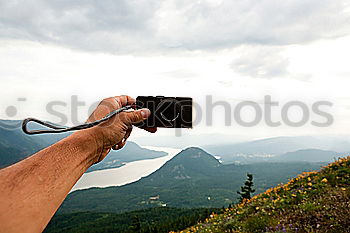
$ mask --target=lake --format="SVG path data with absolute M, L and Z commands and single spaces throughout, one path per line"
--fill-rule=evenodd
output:
M 165 147 L 160 147 L 142 146 L 150 150 L 163 151 L 169 154 L 160 158 L 141 160 L 127 163 L 127 164 L 121 167 L 95 171 L 84 174 L 71 190 L 71 192 L 77 190 L 81 189 L 85 189 L 93 187 L 98 187 L 119 186 L 134 182 L 144 177 L 149 175 L 160 168 L 162 166 L 169 160 L 182 150 L 180 149 L 171 148 Z

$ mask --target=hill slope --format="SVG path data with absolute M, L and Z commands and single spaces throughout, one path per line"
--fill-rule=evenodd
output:
M 166 205 L 172 207 L 183 207 L 187 208 L 198 207 L 222 207 L 236 201 L 237 197 L 237 192 L 247 172 L 253 173 L 257 178 L 257 191 L 261 192 L 302 172 L 320 168 L 321 164 L 317 163 L 294 162 L 286 163 L 263 163 L 247 165 L 223 165 L 211 155 L 199 148 L 188 148 L 179 153 L 165 164 L 158 170 L 150 175 L 136 182 L 118 187 L 96 188 L 74 191 L 68 196 L 58 212 L 63 213 L 67 213 L 87 211 L 106 212 L 121 212 Z M 159 197 L 155 200 L 150 200 L 150 197 Z
M 324 167 L 320 172 L 314 172 L 304 173 L 291 180 L 285 185 L 281 185 L 271 189 L 259 195 L 254 196 L 251 200 L 246 200 L 230 209 L 226 209 L 224 214 L 217 215 L 213 214 L 210 218 L 182 232 L 350 232 L 350 156 Z
M 40 150 L 44 148 L 50 144 L 44 140 L 42 136 L 30 136 L 23 133 L 21 129 L 21 121 L 0 120 L 0 168 L 8 166 L 19 161 Z

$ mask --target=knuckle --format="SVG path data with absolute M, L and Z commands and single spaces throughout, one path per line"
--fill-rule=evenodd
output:
M 127 103 L 127 96 L 125 95 L 121 95 L 120 98 L 119 98 L 122 104 L 122 105 L 126 105 Z
M 130 120 L 133 122 L 137 120 L 137 114 L 133 112 L 133 113 L 130 114 Z
M 100 105 L 102 105 L 112 109 L 118 108 L 121 104 L 121 102 L 119 98 L 113 97 L 108 97 L 110 98 L 106 98 L 101 101 Z
M 119 117 L 122 122 L 126 122 L 129 118 L 126 112 L 121 112 L 119 115 Z
M 110 102 L 113 98 L 114 97 L 110 97 L 103 99 L 102 102 Z

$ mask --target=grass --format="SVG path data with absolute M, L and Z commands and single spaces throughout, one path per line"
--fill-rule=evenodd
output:
M 304 173 L 295 178 L 290 180 L 287 184 L 279 185 L 253 197 L 251 200 L 243 200 L 243 202 L 225 210 L 223 214 L 213 214 L 202 222 L 187 229 L 182 231 L 183 233 L 198 232 L 250 232 L 248 233 L 260 232 L 350 232 L 350 155 L 349 157 L 341 159 L 324 167 L 318 172 L 312 172 Z

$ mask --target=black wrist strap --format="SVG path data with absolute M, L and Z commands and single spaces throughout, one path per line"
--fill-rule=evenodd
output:
M 127 105 L 111 112 L 101 119 L 96 121 L 79 125 L 71 127 L 66 127 L 54 125 L 50 123 L 46 122 L 33 118 L 28 118 L 22 121 L 22 129 L 24 133 L 31 135 L 39 134 L 52 133 L 60 133 L 79 130 L 90 128 L 99 124 L 106 121 L 112 117 L 124 111 L 131 109 L 135 109 L 135 105 Z M 52 129 L 42 130 L 28 130 L 27 125 L 30 122 L 36 122 L 36 123 L 47 127 Z

